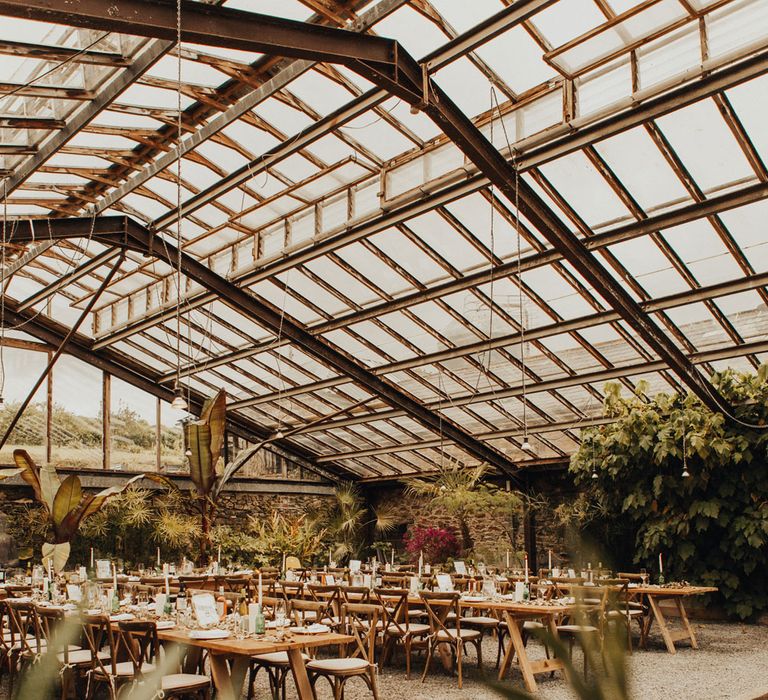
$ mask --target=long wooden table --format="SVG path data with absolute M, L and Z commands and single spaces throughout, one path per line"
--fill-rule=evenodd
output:
M 528 620 L 541 621 L 550 634 L 557 637 L 556 617 L 573 613 L 574 606 L 569 604 L 547 605 L 543 603 L 485 599 L 481 601 L 476 599 L 460 599 L 460 609 L 497 611 L 501 614 L 508 627 L 511 643 L 506 650 L 499 670 L 498 679 L 503 680 L 514 662 L 521 672 L 526 689 L 533 694 L 537 691 L 536 675 L 566 669 L 561 659 L 555 658 L 532 660 L 528 656 L 522 633 L 523 623 Z M 412 595 L 409 599 L 409 606 L 417 606 L 423 603 L 420 598 Z
M 664 587 L 647 585 L 629 588 L 629 593 L 646 598 L 652 614 L 647 617 L 642 627 L 640 646 L 646 649 L 648 636 L 654 620 L 657 622 L 668 652 L 672 654 L 676 653 L 675 641 L 689 640 L 693 649 L 698 649 L 698 643 L 693 629 L 689 621 L 683 602 L 684 598 L 713 592 L 717 592 L 718 588 L 699 586 L 673 587 Z M 683 626 L 681 630 L 671 630 L 663 612 L 659 603 L 664 600 L 672 600 L 677 608 Z
M 208 650 L 212 679 L 216 692 L 217 700 L 239 700 L 249 667 L 250 657 L 254 655 L 282 651 L 287 652 L 291 670 L 300 700 L 313 700 L 314 696 L 310 683 L 301 650 L 332 645 L 343 645 L 355 640 L 353 636 L 333 632 L 318 634 L 293 634 L 280 641 L 250 638 L 240 640 L 233 637 L 222 639 L 192 639 L 186 630 L 173 628 L 168 630 L 158 630 L 159 640 L 185 646 L 195 650 Z

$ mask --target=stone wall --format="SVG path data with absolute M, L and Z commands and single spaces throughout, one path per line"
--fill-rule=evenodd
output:
M 554 509 L 561 502 L 572 497 L 573 489 L 568 480 L 560 475 L 544 475 L 528 481 L 527 487 L 530 493 L 546 493 L 546 499 L 537 498 L 538 505 L 532 510 L 537 554 L 537 567 L 547 566 L 548 550 L 552 549 L 553 565 L 557 566 L 568 559 L 568 550 L 564 528 L 556 519 Z M 506 550 L 510 550 L 513 561 L 516 554 L 521 561 L 526 548 L 525 534 L 526 524 L 524 517 L 516 517 L 507 522 L 493 512 L 481 512 L 467 518 L 471 536 L 474 541 L 477 558 L 501 565 L 505 562 Z M 455 517 L 430 503 L 428 499 L 406 495 L 401 485 L 378 485 L 367 490 L 367 497 L 373 507 L 382 502 L 396 502 L 403 521 L 402 532 L 413 526 L 449 527 L 455 530 L 459 537 L 459 526 Z

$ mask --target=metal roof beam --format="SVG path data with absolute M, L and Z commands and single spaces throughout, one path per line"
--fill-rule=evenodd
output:
M 180 259 L 181 272 L 187 277 L 200 284 L 234 309 L 280 336 L 290 340 L 310 354 L 349 378 L 431 430 L 453 441 L 475 457 L 511 475 L 516 471 L 516 466 L 501 454 L 434 411 L 425 407 L 393 384 L 376 376 L 362 365 L 324 341 L 311 335 L 306 329 L 190 256 L 180 251 L 170 242 L 160 238 L 141 224 L 127 217 L 110 216 L 108 217 L 57 219 L 45 221 L 45 229 L 50 239 L 59 240 L 88 236 L 112 246 L 152 255 L 174 267 Z M 22 225 L 12 230 L 8 239 L 12 243 L 28 242 L 30 234 L 27 227 Z
M 94 350 L 89 347 L 89 338 L 77 333 L 70 340 L 67 346 L 67 353 L 130 384 L 135 387 L 167 402 L 171 402 L 174 397 L 173 391 L 162 386 L 157 380 L 156 372 L 150 368 L 110 349 Z M 25 332 L 52 347 L 58 347 L 67 335 L 69 329 L 56 321 L 30 310 L 20 311 L 15 300 L 5 297 L 5 322 L 11 325 L 23 325 Z M 335 465 L 318 466 L 315 462 L 315 455 L 286 440 L 275 440 L 274 447 L 324 477 L 338 480 L 340 474 L 347 478 L 356 478 L 356 473 Z M 251 442 L 259 442 L 271 435 L 264 428 L 244 417 L 231 413 L 228 417 L 228 430 Z M 194 390 L 189 389 L 190 413 L 199 414 L 206 397 Z

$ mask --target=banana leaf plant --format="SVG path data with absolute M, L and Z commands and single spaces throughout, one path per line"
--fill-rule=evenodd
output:
M 141 474 L 129 479 L 120 486 L 113 486 L 94 494 L 84 493 L 79 477 L 73 474 L 69 475 L 62 481 L 52 465 L 37 466 L 26 450 L 16 449 L 13 454 L 16 468 L 0 469 L 0 480 L 18 475 L 32 488 L 36 499 L 44 508 L 48 517 L 53 542 L 47 542 L 42 545 L 42 558 L 45 565 L 50 560 L 55 571 L 62 571 L 70 555 L 71 542 L 83 521 L 100 510 L 109 499 L 123 492 L 132 484 L 146 476 Z
M 193 485 L 188 503 L 188 510 L 200 516 L 199 563 L 207 563 L 212 546 L 211 531 L 216 514 L 218 496 L 226 484 L 234 475 L 267 441 L 263 441 L 239 453 L 236 459 L 225 467 L 222 452 L 225 438 L 226 418 L 226 392 L 222 389 L 214 396 L 205 401 L 199 419 L 187 422 L 184 426 L 184 433 L 190 476 Z M 170 490 L 180 490 L 168 479 L 159 475 L 147 476 L 162 483 Z

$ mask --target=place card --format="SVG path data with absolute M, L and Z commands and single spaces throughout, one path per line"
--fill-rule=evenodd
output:
M 450 574 L 437 574 L 436 579 L 439 592 L 449 592 L 453 591 L 453 585 Z
M 218 612 L 216 608 L 216 602 L 214 596 L 209 593 L 192 595 L 191 603 L 197 620 L 201 627 L 211 627 L 216 625 L 220 620 Z
M 361 568 L 361 560 L 349 560 L 349 568 L 350 574 L 359 573 Z
M 110 560 L 96 560 L 96 577 L 100 579 L 112 579 L 112 569 Z
M 454 563 L 454 568 L 456 573 L 460 575 L 466 575 L 467 573 L 466 565 L 464 561 L 456 560 Z
M 67 584 L 66 587 L 67 599 L 76 602 L 80 602 L 82 599 L 82 590 L 79 585 L 71 584 Z

